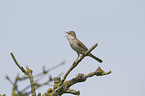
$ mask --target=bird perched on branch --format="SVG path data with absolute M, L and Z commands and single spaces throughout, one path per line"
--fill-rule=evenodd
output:
M 70 32 L 65 32 L 68 34 L 64 37 L 68 37 L 67 38 L 72 49 L 77 52 L 79 58 L 79 54 L 84 54 L 84 52 L 85 52 L 89 49 L 79 40 L 78 40 L 74 31 L 68 31 Z M 91 53 L 89 53 L 88 56 L 89 56 L 101 63 L 104 62 L 102 60 L 95 56 Z

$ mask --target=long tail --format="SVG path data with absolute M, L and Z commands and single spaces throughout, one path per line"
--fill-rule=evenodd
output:
M 104 61 L 100 59 L 92 54 L 89 54 L 89 56 L 101 63 Z

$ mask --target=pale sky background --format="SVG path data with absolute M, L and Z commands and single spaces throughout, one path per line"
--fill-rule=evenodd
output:
M 33 70 L 33 74 L 36 74 L 42 71 L 42 67 L 50 68 L 65 60 L 67 64 L 49 73 L 53 76 L 57 76 L 59 73 L 67 71 L 77 56 L 77 54 L 71 49 L 67 40 L 64 36 L 67 35 L 63 32 L 72 30 L 76 32 L 78 38 L 89 48 L 94 44 L 97 43 L 100 45 L 91 53 L 103 59 L 104 63 L 100 64 L 94 60 L 87 56 L 70 74 L 67 79 L 68 80 L 74 77 L 79 73 L 87 74 L 96 70 L 99 65 L 103 70 L 107 72 L 111 70 L 112 72 L 111 74 L 106 76 L 100 77 L 93 77 L 88 79 L 85 83 L 81 83 L 73 86 L 72 88 L 81 92 L 81 96 L 145 96 L 145 28 L 145 0 L 0 0 L 0 66 L 0 94 L 5 94 L 6 92 L 7 96 L 11 96 L 12 89 L 12 85 L 4 78 L 7 74 L 13 81 L 16 76 L 19 73 L 20 76 L 24 75 L 17 67 L 10 56 L 10 52 L 13 52 L 19 62 L 25 69 L 26 64 Z M 37 90 L 37 95 L 39 91 L 43 94 L 46 90 L 52 86 L 45 86 L 44 88 Z M 23 84 L 19 86 L 22 88 L 26 85 Z M 29 84 L 28 80 L 26 83 Z

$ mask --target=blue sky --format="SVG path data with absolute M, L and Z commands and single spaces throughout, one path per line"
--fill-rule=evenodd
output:
M 97 43 L 100 45 L 92 51 L 93 54 L 101 58 L 104 62 L 100 64 L 91 58 L 87 57 L 71 72 L 67 79 L 68 80 L 74 77 L 79 73 L 87 74 L 87 73 L 95 71 L 99 65 L 104 71 L 112 71 L 111 75 L 100 77 L 94 77 L 90 78 L 84 83 L 82 83 L 72 86 L 72 88 L 80 91 L 82 96 L 94 96 L 95 93 L 99 96 L 144 96 L 145 94 L 145 78 L 144 74 L 145 62 L 144 60 L 145 54 L 145 0 L 84 0 L 40 0 L 24 0 L 26 1 L 18 0 L 0 0 L 0 45 L 1 43 L 0 52 L 0 75 L 0 87 L 0 93 L 3 94 L 5 93 L 10 96 L 12 90 L 12 86 L 5 78 L 6 74 L 14 80 L 17 74 L 24 75 L 17 67 L 14 63 L 10 55 L 10 52 L 13 52 L 21 65 L 25 67 L 27 64 L 34 71 L 33 74 L 36 74 L 42 71 L 42 67 L 45 66 L 49 68 L 56 65 L 66 59 L 66 64 L 59 68 L 50 72 L 51 75 L 56 76 L 63 71 L 65 73 L 77 56 L 76 52 L 71 49 L 67 40 L 64 36 L 66 35 L 63 31 L 75 31 L 79 40 L 81 40 L 89 49 L 93 44 Z M 47 86 L 37 91 L 43 93 L 51 86 Z M 19 87 L 23 88 L 25 84 L 24 84 Z

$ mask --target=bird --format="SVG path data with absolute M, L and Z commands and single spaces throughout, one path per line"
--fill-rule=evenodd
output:
M 84 51 L 85 53 L 88 49 L 81 41 L 77 39 L 76 33 L 73 31 L 67 31 L 69 32 L 65 32 L 68 34 L 64 37 L 68 37 L 67 38 L 72 49 L 77 52 L 78 56 L 79 59 L 80 54 L 84 54 Z M 86 56 L 89 56 L 101 63 L 104 61 L 99 58 L 95 56 L 91 53 L 90 53 Z

